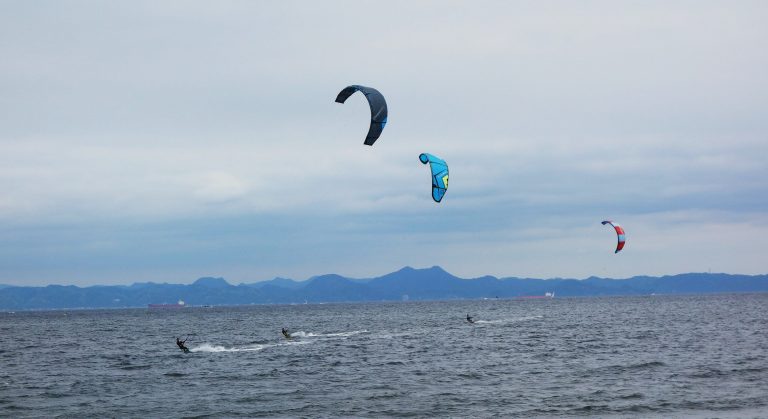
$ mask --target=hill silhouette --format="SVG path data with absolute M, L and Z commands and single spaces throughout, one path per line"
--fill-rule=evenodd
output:
M 457 277 L 436 266 L 424 269 L 405 267 L 395 272 L 372 278 L 348 278 L 334 274 L 316 276 L 304 281 L 281 278 L 248 284 L 232 285 L 222 278 L 204 277 L 189 285 L 161 283 L 138 283 L 128 286 L 97 286 L 85 287 L 54 285 L 39 287 L 6 286 L 0 289 L 0 310 L 145 307 L 149 304 L 170 303 L 183 299 L 189 306 L 200 305 L 288 304 L 293 303 L 465 299 L 488 298 L 511 298 L 541 296 L 552 291 L 558 297 L 666 294 L 688 294 L 768 291 L 768 275 L 735 275 L 720 273 L 691 273 L 659 277 L 638 276 L 626 279 L 613 279 L 593 277 L 581 280 L 573 279 L 560 279 L 498 278 L 491 276 L 466 279 Z

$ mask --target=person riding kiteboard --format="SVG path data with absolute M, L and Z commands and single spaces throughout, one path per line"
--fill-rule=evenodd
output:
M 467 313 L 466 320 L 470 323 L 475 323 L 475 322 L 472 317 L 468 314 Z
M 189 349 L 185 346 L 185 342 L 186 342 L 188 338 L 182 341 L 178 336 L 176 339 L 176 343 L 179 348 L 185 353 L 189 353 Z
M 283 335 L 286 339 L 291 339 L 291 336 L 289 332 L 286 328 L 283 327 L 281 331 Z

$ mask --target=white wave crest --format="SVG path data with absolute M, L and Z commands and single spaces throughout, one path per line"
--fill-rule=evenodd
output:
M 229 352 L 256 351 L 264 349 L 268 345 L 261 345 L 257 344 L 244 346 L 240 347 L 232 347 L 228 348 L 224 346 L 218 345 L 213 345 L 206 343 L 201 345 L 190 349 L 190 352 L 206 352 L 210 353 Z
M 513 318 L 502 319 L 488 320 L 477 320 L 473 323 L 478 324 L 500 324 L 520 322 L 539 319 L 544 317 L 541 315 L 537 315 L 535 316 L 529 316 Z
M 321 337 L 319 338 L 328 337 L 330 338 L 335 337 L 348 337 L 363 333 L 368 333 L 368 330 L 357 330 L 355 331 L 344 332 L 328 333 L 321 333 L 307 332 L 301 331 L 291 332 L 292 337 L 306 338 L 313 337 Z

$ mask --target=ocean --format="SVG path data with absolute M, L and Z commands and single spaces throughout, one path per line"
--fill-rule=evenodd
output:
M 78 310 L 0 313 L 0 417 L 579 417 L 768 417 L 768 294 L 734 294 L 729 295 L 479 300 L 424 302 L 321 304 L 164 309 Z M 175 336 L 186 338 L 190 353 L 182 353 L 175 344 Z M 281 337 L 282 326 L 292 331 L 292 340 Z M 476 319 L 473 325 L 465 320 L 467 313 Z

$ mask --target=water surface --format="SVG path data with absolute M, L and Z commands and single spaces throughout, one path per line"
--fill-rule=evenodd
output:
M 155 310 L 139 309 L 0 313 L 0 416 L 17 417 L 65 416 L 126 417 L 348 416 L 537 417 L 609 416 L 616 417 L 768 417 L 768 294 L 630 297 L 263 306 Z M 173 343 L 176 336 L 188 337 L 191 353 L 183 354 Z M 295 338 L 287 341 L 280 333 L 281 326 L 291 329 Z M 468 312 L 478 320 L 473 326 L 464 319 Z

